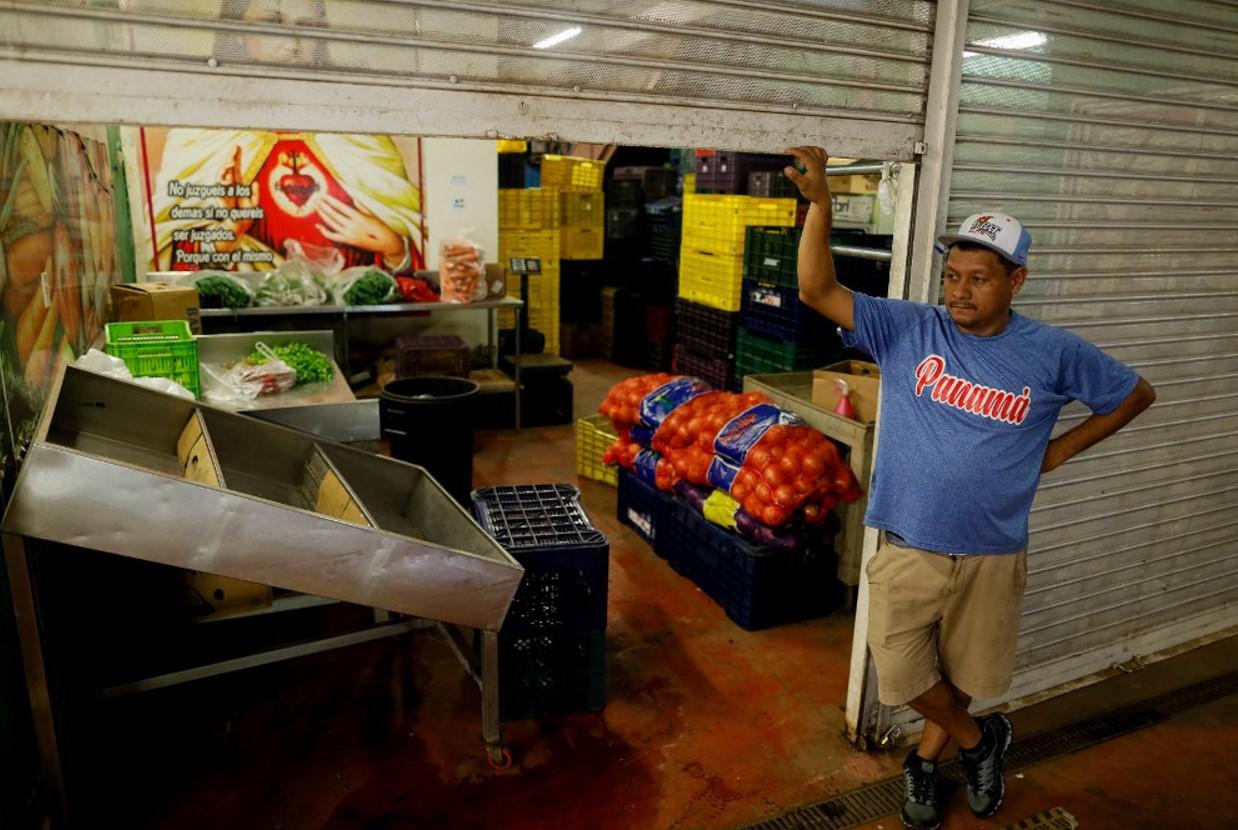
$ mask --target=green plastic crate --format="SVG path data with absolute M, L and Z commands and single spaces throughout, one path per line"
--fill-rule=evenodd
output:
M 821 363 L 829 351 L 830 345 L 827 341 L 816 343 L 794 343 L 768 338 L 741 328 L 738 333 L 735 363 L 737 380 L 748 374 L 759 374 L 801 371 L 814 368 Z
M 119 322 L 106 324 L 106 352 L 123 360 L 134 377 L 161 377 L 175 381 L 191 391 L 197 399 L 200 395 L 200 386 L 197 342 L 190 330 L 188 322 L 181 320 L 167 321 Z
M 801 228 L 773 227 L 754 227 L 747 228 L 744 275 L 745 279 L 769 283 L 780 287 L 793 288 L 798 286 L 797 265 L 798 250 L 801 233 Z
M 754 226 L 748 228 L 744 259 L 744 278 L 786 288 L 798 288 L 798 250 L 803 228 Z M 863 234 L 849 229 L 837 230 L 831 234 L 831 242 L 835 245 L 864 245 Z M 853 267 L 849 259 L 835 257 L 835 266 L 840 280 L 850 273 Z

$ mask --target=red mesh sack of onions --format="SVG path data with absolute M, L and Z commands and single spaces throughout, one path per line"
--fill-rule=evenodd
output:
M 715 458 L 709 469 L 709 483 L 726 491 L 754 518 L 770 527 L 781 527 L 798 515 L 808 524 L 820 523 L 840 501 L 856 501 L 862 494 L 849 467 L 832 442 L 797 417 L 771 404 L 758 404 L 728 422 L 715 440 Z
M 619 436 L 616 442 L 603 456 L 604 463 L 616 463 L 631 470 L 642 450 L 649 446 L 656 431 L 677 411 L 700 397 L 709 395 L 712 389 L 704 382 L 694 378 L 661 374 L 632 379 L 641 381 L 620 390 L 624 383 L 616 386 L 600 410 L 614 422 Z M 660 479 L 668 491 L 673 482 L 664 475 Z
M 709 485 L 708 472 L 714 457 L 714 442 L 722 428 L 735 417 L 759 403 L 766 403 L 770 399 L 759 393 L 738 394 L 727 392 L 711 392 L 702 395 L 680 406 L 669 415 L 653 436 L 652 447 L 669 462 L 674 471 L 673 483 L 682 480 L 701 486 Z
M 673 376 L 663 373 L 659 373 L 629 378 L 613 386 L 605 399 L 599 408 L 599 412 L 609 418 L 622 438 L 639 421 L 641 405 L 645 397 L 671 380 Z

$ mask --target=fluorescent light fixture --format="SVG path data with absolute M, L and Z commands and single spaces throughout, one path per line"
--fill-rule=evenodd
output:
M 1016 50 L 1028 49 L 1042 45 L 1047 42 L 1047 36 L 1042 32 L 1028 31 L 1005 36 L 996 37 L 978 41 L 975 45 L 999 49 Z M 974 57 L 979 53 L 964 51 L 963 57 Z
M 582 28 L 579 26 L 574 26 L 533 44 L 533 48 L 538 49 L 547 49 L 553 47 L 582 33 Z

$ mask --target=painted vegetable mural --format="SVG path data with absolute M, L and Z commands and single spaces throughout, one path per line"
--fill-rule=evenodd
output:
M 29 433 L 51 381 L 60 366 L 77 358 L 98 335 L 108 318 L 110 285 L 120 279 L 116 247 L 116 223 L 112 169 L 106 143 L 50 126 L 21 123 L 0 123 L 0 293 L 4 299 L 0 324 L 0 348 L 8 422 L 17 434 L 3 447 L 6 454 Z

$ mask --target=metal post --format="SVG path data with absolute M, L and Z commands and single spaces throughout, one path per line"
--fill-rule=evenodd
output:
M 498 633 L 491 631 L 482 631 L 481 683 L 482 701 L 482 723 L 483 739 L 492 759 L 497 763 L 501 761 L 502 754 L 500 718 Z
M 69 814 L 56 728 L 54 707 L 46 667 L 27 549 L 23 536 L 3 534 L 3 543 L 36 738 L 40 761 L 40 781 L 42 793 L 53 811 L 53 826 L 68 826 Z
M 919 302 L 934 302 L 937 298 L 937 273 L 934 248 L 936 238 L 943 228 L 947 213 L 958 110 L 962 62 L 970 0 L 938 4 L 926 115 L 923 158 L 921 163 L 915 225 L 912 240 L 911 268 L 906 299 Z
M 525 307 L 523 302 L 514 309 L 515 335 L 515 340 L 513 360 L 514 372 L 514 400 L 515 408 L 514 421 L 516 430 L 520 430 L 522 426 L 521 393 L 521 349 L 522 329 L 521 325 L 522 317 Z M 525 274 L 523 284 L 527 285 L 529 275 Z
M 896 229 L 888 295 L 925 303 L 936 300 L 937 271 L 934 265 L 934 245 L 948 208 L 950 173 L 956 129 L 963 48 L 970 0 L 938 4 L 928 102 L 923 160 L 917 171 L 918 193 L 915 209 L 915 222 L 910 241 L 910 269 L 906 268 L 909 244 L 900 232 L 910 221 L 913 178 L 910 166 L 905 166 L 897 186 Z M 877 748 L 890 711 L 878 702 L 875 672 L 867 645 L 869 598 L 866 565 L 876 553 L 880 532 L 868 527 L 865 533 L 856 608 L 845 722 L 848 736 L 861 748 Z M 872 451 L 874 459 L 880 439 L 880 423 L 877 424 Z

